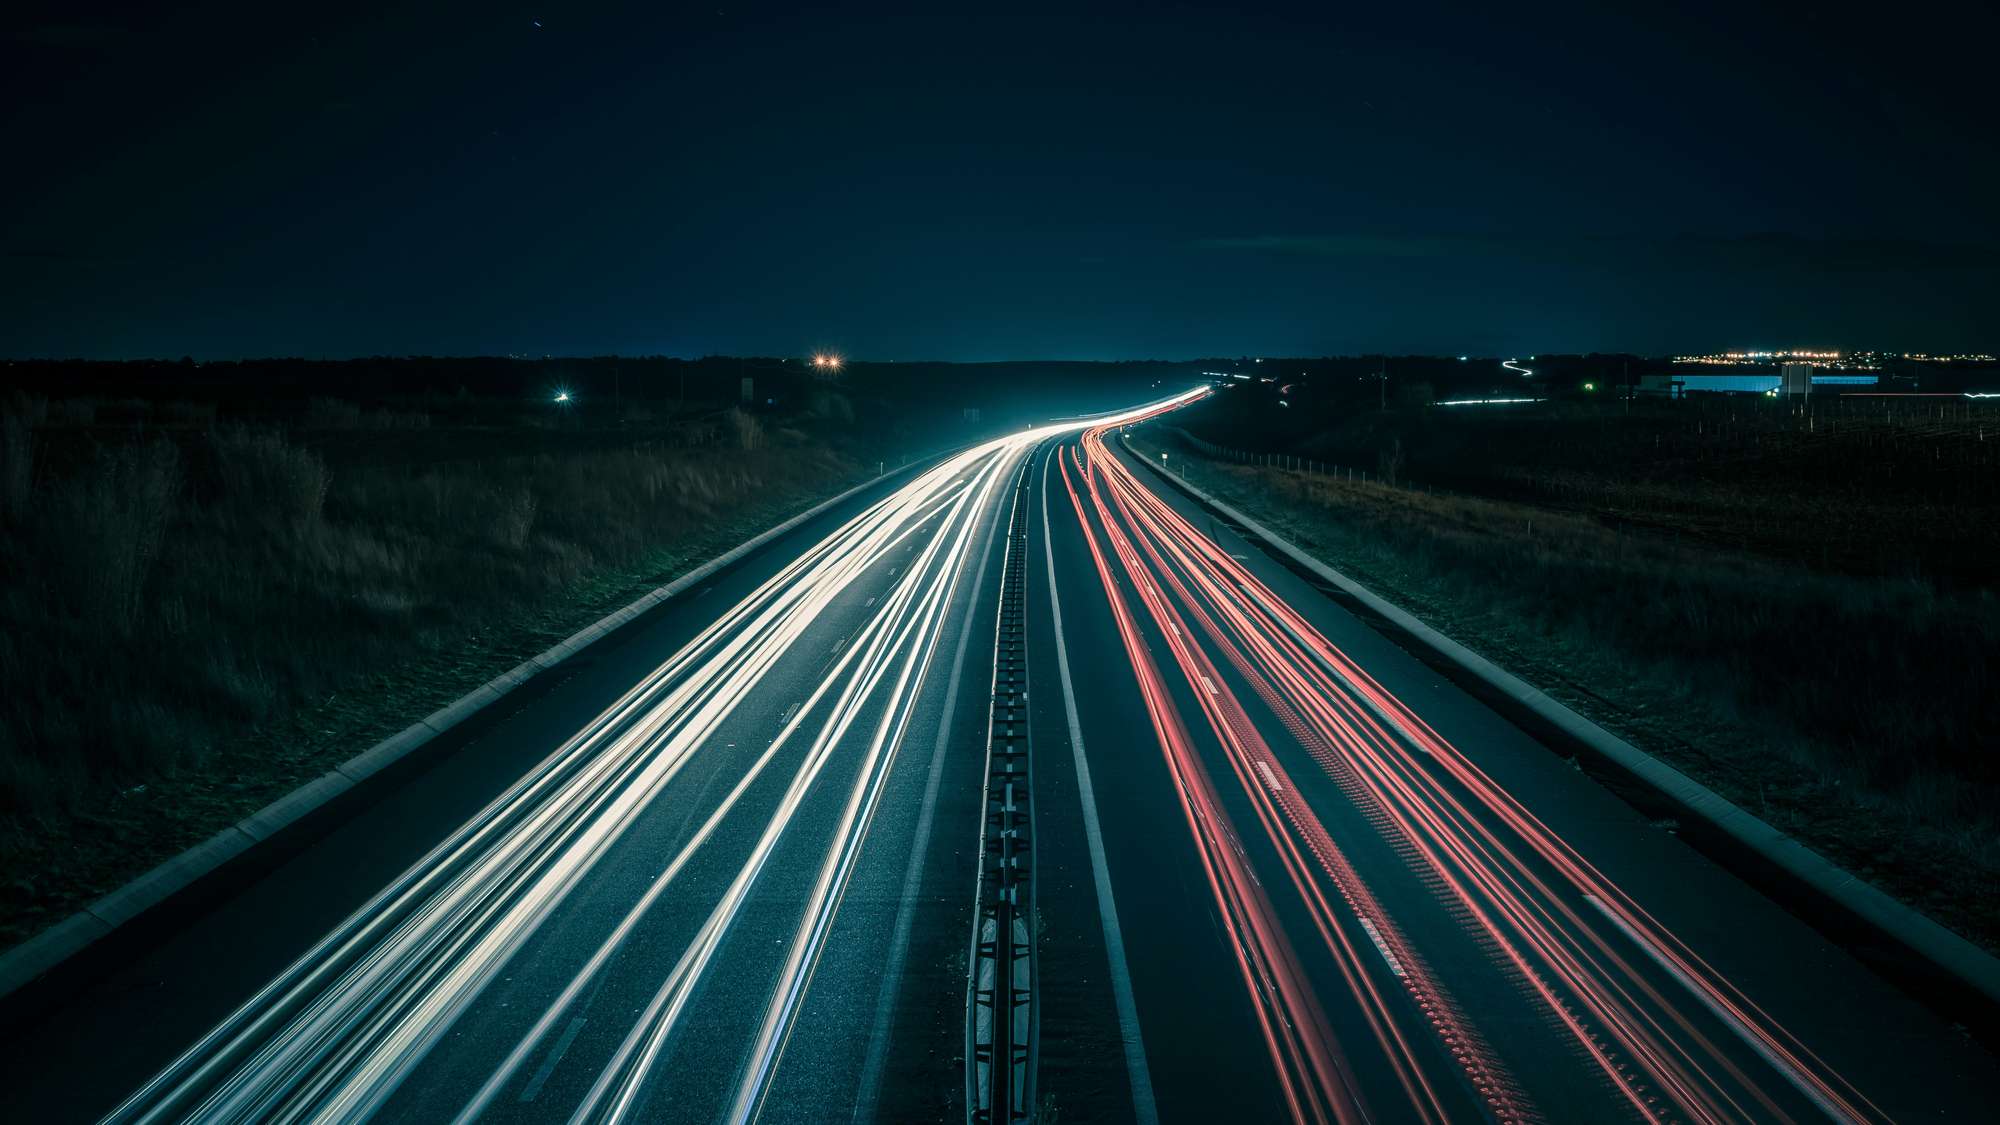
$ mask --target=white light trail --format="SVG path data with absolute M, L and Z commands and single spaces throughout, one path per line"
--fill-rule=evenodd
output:
M 776 1068 L 922 686 L 981 521 L 989 517 L 997 484 L 1043 439 L 1093 425 L 1120 424 L 1201 396 L 1205 387 L 1117 416 L 1042 426 L 955 454 L 862 511 L 760 585 L 342 923 L 106 1118 L 115 1122 L 355 1121 L 379 1110 L 525 944 L 683 771 L 766 678 L 815 629 L 840 595 L 896 553 L 892 589 L 864 609 L 869 615 L 805 703 L 792 709 L 770 746 L 743 765 L 735 784 L 465 1106 L 462 1118 L 473 1117 L 505 1088 L 726 819 L 733 814 L 764 818 L 759 841 L 574 1115 L 577 1120 L 622 1120 L 633 1111 L 678 1018 L 799 806 L 857 723 L 874 715 L 853 783 L 755 1040 L 735 1116 L 754 1111 Z M 816 715 L 820 725 L 776 808 L 740 808 L 745 791 Z M 923 550 L 905 566 L 903 549 L 921 541 Z

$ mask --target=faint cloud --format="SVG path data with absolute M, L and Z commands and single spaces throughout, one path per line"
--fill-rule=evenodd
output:
M 1194 246 L 1209 251 L 1336 259 L 1440 259 L 1532 261 L 1559 264 L 1620 266 L 1668 269 L 1748 268 L 1875 271 L 1991 268 L 2000 262 L 2000 252 L 1989 246 L 1896 239 L 1820 239 L 1778 232 L 1736 236 L 1688 234 L 1656 237 L 1620 236 L 1509 236 L 1456 234 L 1384 235 L 1262 235 L 1197 239 Z

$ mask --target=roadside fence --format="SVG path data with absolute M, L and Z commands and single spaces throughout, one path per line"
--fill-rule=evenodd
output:
M 1445 492 L 1426 485 L 1388 477 L 1378 471 L 1372 474 L 1368 470 L 1300 457 L 1296 455 L 1243 450 L 1220 445 L 1195 436 L 1181 427 L 1155 423 L 1160 430 L 1174 435 L 1189 447 L 1211 459 L 1298 472 L 1333 480 L 1376 485 L 1380 487 L 1397 488 L 1429 495 Z M 1182 463 L 1181 475 L 1186 478 L 1186 465 Z

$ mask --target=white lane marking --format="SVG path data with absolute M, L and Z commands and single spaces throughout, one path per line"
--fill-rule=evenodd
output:
M 1382 726 L 1396 735 L 1401 743 L 1414 752 L 1435 758 L 1435 754 L 1398 718 L 1381 707 L 1370 697 L 1356 688 L 1346 673 L 1329 661 L 1310 641 L 1279 614 L 1272 602 L 1248 584 L 1238 582 L 1237 586 L 1249 600 L 1255 603 L 1330 679 L 1345 687 L 1345 696 L 1364 709 Z
M 541 1066 L 536 1071 L 518 1099 L 524 1103 L 533 1102 L 548 1079 L 587 1021 L 586 1017 L 578 1017 L 572 1020 Z
M 1360 923 L 1394 975 L 1400 978 L 1408 976 L 1404 967 L 1387 945 L 1374 922 L 1365 915 L 1357 915 Z
M 1057 659 L 1097 899 L 1110 965 L 1110 974 L 1135 1113 L 1139 1125 L 1158 1125 L 1159 1119 L 1139 1025 L 1112 887 L 1109 878 L 1093 784 L 1086 756 L 1066 649 L 1049 521 L 1048 492 L 1049 464 L 1060 447 L 1059 443 L 1043 461 L 1041 498 L 1043 533 Z
M 1258 760 L 1254 762 L 1262 774 L 1267 784 L 1273 792 L 1284 792 L 1284 787 L 1275 774 L 1269 763 L 1263 760 Z
M 457 1121 L 464 1125 L 476 1120 L 532 1049 L 592 979 L 603 980 L 598 974 L 659 896 L 663 894 L 690 857 L 714 831 L 780 749 L 787 744 L 804 719 L 833 688 L 845 671 L 826 676 L 797 714 L 786 722 L 779 735 L 748 769 L 700 829 L 649 888 L 559 996 L 462 1111 Z M 862 628 L 863 643 L 835 663 L 842 671 L 863 657 L 864 651 L 879 647 L 879 633 L 888 627 L 894 606 L 885 606 L 883 612 Z M 850 682 L 833 709 L 838 714 L 851 709 L 854 685 Z M 806 756 L 812 760 L 824 752 L 818 744 L 825 739 L 825 731 Z M 879 553 L 858 560 L 856 573 L 870 566 Z M 817 771 L 810 761 L 804 768 Z

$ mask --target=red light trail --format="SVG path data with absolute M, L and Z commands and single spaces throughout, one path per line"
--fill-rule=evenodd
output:
M 1467 1099 L 1500 1122 L 1537 1119 L 1536 1109 L 1495 1051 L 1338 845 L 1231 687 L 1232 672 L 1481 944 L 1509 980 L 1593 1068 L 1608 1092 L 1642 1121 L 1793 1120 L 1816 1112 L 1838 1121 L 1878 1121 L 1885 1116 L 1246 569 L 1146 487 L 1106 448 L 1102 426 L 1085 433 L 1062 467 L 1064 481 L 1107 596 L 1294 1118 L 1303 1122 L 1368 1118 L 1355 1063 L 1379 1062 L 1403 1100 L 1397 1116 L 1448 1121 Z M 1142 612 L 1164 644 L 1211 734 L 1369 1032 L 1367 1043 L 1339 1044 L 1254 871 L 1140 622 Z
M 1142 734 L 1119 764 L 1164 769 L 1141 824 L 1143 856 L 1182 854 L 1145 902 L 1149 948 L 1205 959 L 1248 1004 L 1177 1042 L 1207 1052 L 1234 1026 L 1253 1071 L 1267 1058 L 1285 1114 L 1302 1123 L 1601 1120 L 1878 1122 L 1887 1116 L 1225 548 L 1142 482 L 1104 435 L 1205 394 L 1199 389 L 1130 412 L 1042 426 L 959 452 L 891 489 L 764 579 L 626 690 L 129 1096 L 107 1120 L 302 1121 L 386 1116 L 471 1121 L 529 1102 L 576 1121 L 633 1121 L 672 1107 L 689 1118 L 752 1121 L 804 1088 L 779 1082 L 796 1031 L 832 1017 L 808 1003 L 825 964 L 853 964 L 837 921 L 857 882 L 871 825 L 917 792 L 889 782 L 965 577 L 982 564 L 989 520 L 1033 449 L 1044 449 L 1042 524 L 1059 661 L 1066 661 L 1056 600 L 1057 554 L 1052 508 L 1072 513 L 1119 640 L 1090 649 L 1119 682 L 1128 664 L 1138 693 L 1107 705 Z M 1156 1120 L 1135 1003 L 1094 810 L 1083 805 L 1136 1116 Z M 736 1068 L 726 1084 L 687 1081 L 672 1060 L 704 1053 Z M 1068 664 L 1060 664 L 1080 789 L 1088 785 Z M 1177 987 L 1181 959 L 1150 964 L 1154 987 Z M 765 705 L 787 683 L 809 688 L 783 708 Z M 818 1082 L 825 1056 L 812 1055 L 794 1083 Z M 552 920 L 577 923 L 576 941 L 552 942 Z M 1185 1001 L 1162 1003 L 1170 1041 Z M 1069 505 L 1047 503 L 1059 473 Z M 1201 927 L 1212 906 L 1219 943 Z

